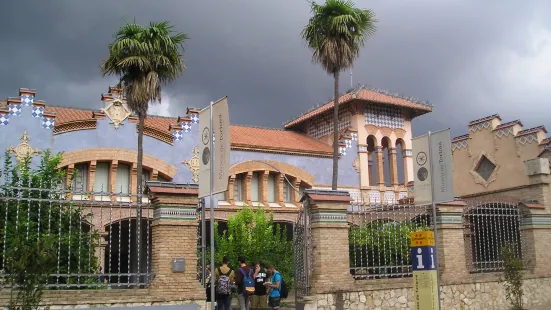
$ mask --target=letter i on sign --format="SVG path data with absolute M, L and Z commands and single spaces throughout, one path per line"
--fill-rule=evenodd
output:
M 422 253 L 422 249 L 420 248 L 417 249 L 417 254 L 416 256 L 418 261 L 418 265 L 417 268 L 419 269 L 423 269 L 425 268 L 423 264 Z
M 433 248 L 430 249 L 431 253 L 431 269 L 434 269 L 435 267 L 434 261 Z

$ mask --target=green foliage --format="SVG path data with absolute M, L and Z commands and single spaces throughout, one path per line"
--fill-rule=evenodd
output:
M 228 229 L 221 234 L 215 233 L 215 260 L 219 265 L 226 254 L 229 258 L 233 268 L 237 266 L 238 257 L 243 256 L 250 262 L 254 260 L 262 262 L 265 265 L 273 264 L 277 270 L 281 273 L 289 287 L 292 287 L 294 275 L 293 260 L 293 242 L 287 240 L 287 230 L 274 223 L 272 214 L 267 215 L 263 208 L 255 208 L 245 207 L 234 215 L 229 217 L 228 222 Z M 218 223 L 216 223 L 215 231 L 218 232 Z
M 403 222 L 387 222 L 375 221 L 357 226 L 351 226 L 349 229 L 350 263 L 352 268 L 357 267 L 402 266 L 407 266 L 411 265 L 410 242 L 410 232 L 426 231 L 430 230 L 430 227 L 407 221 Z M 387 273 L 400 270 L 390 270 L 375 269 L 382 273 Z
M 90 277 L 63 277 L 58 279 L 49 275 L 53 273 L 67 274 L 84 273 L 96 273 L 98 265 L 94 252 L 99 243 L 99 234 L 90 231 L 90 214 L 85 213 L 82 209 L 63 199 L 64 194 L 61 190 L 65 181 L 65 172 L 58 168 L 62 158 L 60 154 L 52 155 L 49 151 L 45 151 L 37 168 L 31 168 L 31 158 L 27 158 L 21 164 L 13 165 L 9 152 L 5 154 L 4 168 L 6 179 L 5 184 L 0 187 L 0 213 L 2 217 L 0 224 L 0 261 L 3 272 L 12 286 L 20 289 L 15 304 L 35 304 L 40 297 L 45 284 L 65 283 L 80 284 L 90 281 Z
M 522 300 L 523 294 L 523 277 L 522 272 L 524 265 L 522 261 L 518 256 L 512 245 L 507 245 L 501 248 L 501 257 L 504 263 L 504 269 L 503 274 L 500 278 L 500 282 L 504 284 L 507 299 L 511 304 L 513 310 L 523 310 L 523 304 Z
M 359 9 L 355 7 L 353 2 L 348 0 L 326 0 L 324 6 L 311 1 L 311 10 L 313 15 L 302 32 L 302 38 L 313 52 L 312 60 L 317 63 L 321 64 L 323 68 L 327 73 L 332 75 L 351 67 L 355 59 L 359 56 L 360 48 L 364 46 L 368 38 L 374 34 L 376 29 L 375 22 L 376 24 L 375 15 L 372 11 L 365 9 Z

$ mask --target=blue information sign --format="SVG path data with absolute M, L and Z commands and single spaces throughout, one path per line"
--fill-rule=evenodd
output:
M 435 254 L 434 246 L 423 246 L 419 247 L 411 247 L 412 263 L 413 271 L 420 271 L 437 270 L 437 258 Z

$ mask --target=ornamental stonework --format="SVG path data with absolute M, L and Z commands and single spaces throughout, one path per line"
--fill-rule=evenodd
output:
M 26 129 L 20 139 L 21 143 L 17 146 L 16 147 L 10 146 L 7 150 L 14 155 L 16 159 L 19 164 L 23 163 L 26 158 L 30 156 L 38 155 L 42 152 L 40 150 L 32 148 L 29 143 L 30 139 L 28 135 Z
M 199 151 L 197 146 L 193 147 L 192 156 L 189 160 L 184 160 L 182 163 L 188 167 L 193 176 L 192 179 L 194 182 L 198 182 L 199 180 L 200 161 L 199 156 Z
M 115 99 L 104 109 L 101 110 L 110 118 L 111 122 L 114 126 L 115 129 L 118 129 L 121 124 L 132 114 L 127 107 L 123 103 L 120 99 Z

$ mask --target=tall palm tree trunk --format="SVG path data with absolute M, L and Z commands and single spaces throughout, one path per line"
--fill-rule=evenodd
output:
M 143 161 L 143 133 L 145 118 L 145 113 L 139 111 L 138 115 L 139 119 L 138 128 L 138 143 L 137 166 L 137 211 L 136 218 L 137 216 L 136 233 L 136 241 L 137 265 L 137 270 L 138 276 L 137 280 L 140 282 L 141 259 L 141 246 L 142 230 L 141 226 L 142 218 L 142 202 L 143 188 L 142 184 L 143 175 L 142 171 L 143 171 L 142 165 Z
M 338 176 L 338 171 L 339 149 L 339 140 L 338 123 L 339 119 L 338 115 L 339 111 L 339 79 L 340 71 L 335 71 L 334 74 L 334 106 L 333 129 L 334 136 L 333 143 L 333 163 L 332 186 L 332 190 L 337 190 Z

